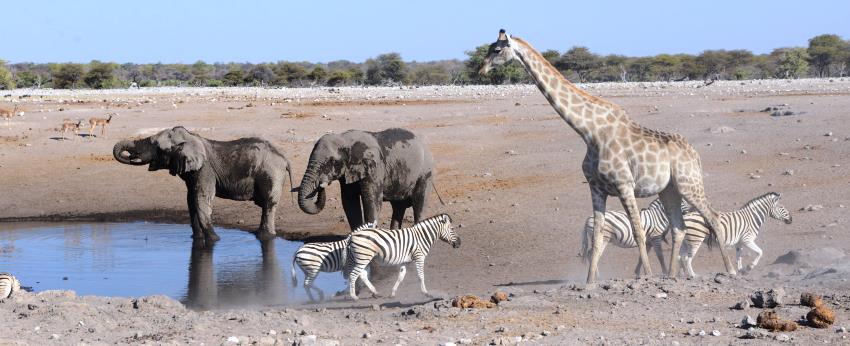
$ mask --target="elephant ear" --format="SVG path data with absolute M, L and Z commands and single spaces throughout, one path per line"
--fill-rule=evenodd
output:
M 196 136 L 190 133 L 184 127 L 175 127 L 171 137 L 174 143 L 170 151 L 171 156 L 170 161 L 169 174 L 176 175 L 200 170 L 204 165 L 206 158 L 205 148 L 202 141 Z
M 374 174 L 376 167 L 376 163 L 378 159 L 377 151 L 373 148 L 369 148 L 369 146 L 363 142 L 357 141 L 351 147 L 348 154 L 348 161 L 344 169 L 344 177 L 347 184 L 359 181 Z

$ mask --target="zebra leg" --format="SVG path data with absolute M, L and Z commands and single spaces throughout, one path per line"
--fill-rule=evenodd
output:
M 679 271 L 679 263 L 682 259 L 680 254 L 685 236 L 685 228 L 681 208 L 682 197 L 678 189 L 675 184 L 670 184 L 659 194 L 666 214 L 669 221 L 668 227 L 672 238 L 672 246 L 669 264 L 666 269 L 667 275 L 674 277 L 678 275 Z
M 601 254 L 601 250 L 604 246 L 602 231 L 603 227 L 605 224 L 605 215 L 607 200 L 607 195 L 601 187 L 591 186 L 591 193 L 594 215 L 593 234 L 592 239 L 593 243 L 591 251 L 591 260 L 589 265 L 586 283 L 593 283 L 596 281 L 598 268 L 598 264 Z
M 741 271 L 743 267 L 743 246 L 741 245 L 737 245 L 736 248 L 736 260 L 737 270 Z
M 399 268 L 399 272 L 398 277 L 394 285 L 393 284 L 392 293 L 391 291 L 390 297 L 395 297 L 398 288 L 400 284 L 404 278 L 406 273 L 406 266 L 402 264 Z
M 701 244 L 702 243 L 691 243 L 686 241 L 686 246 L 682 248 L 681 255 L 682 253 L 682 260 L 684 269 L 687 271 L 687 275 L 692 278 L 696 277 L 696 275 L 692 265 L 692 261 L 696 254 Z
M 421 256 L 414 259 L 417 273 L 420 283 L 420 289 L 423 294 L 429 297 L 433 297 L 428 293 L 425 283 L 424 268 L 424 257 Z
M 372 294 L 372 298 L 376 298 L 380 297 L 375 288 L 372 284 L 369 279 L 369 274 L 365 269 L 362 269 L 360 274 L 360 278 Z
M 660 265 L 662 269 L 662 273 L 665 277 L 669 275 L 668 269 L 665 260 L 664 262 L 664 258 L 661 241 L 662 243 L 661 237 L 658 237 L 651 240 L 651 243 L 654 250 L 659 261 Z
M 634 188 L 625 184 L 617 187 L 620 193 L 620 200 L 624 208 L 629 216 L 632 229 L 633 236 L 638 246 L 639 252 L 639 258 L 644 274 L 652 277 L 652 272 L 646 249 L 646 232 L 641 220 L 638 206 L 634 194 Z
M 313 289 L 313 281 L 316 277 L 317 275 L 318 274 L 312 271 L 308 272 L 305 271 L 305 278 L 303 286 L 310 301 L 314 303 L 315 299 L 312 294 L 311 289 L 312 287 Z M 319 299 L 323 301 L 323 297 Z
M 762 249 L 760 249 L 759 245 L 758 247 L 754 241 L 749 241 L 744 244 L 744 245 L 748 248 L 756 253 L 756 255 L 752 262 L 748 265 L 747 270 L 752 270 L 758 263 L 763 253 Z

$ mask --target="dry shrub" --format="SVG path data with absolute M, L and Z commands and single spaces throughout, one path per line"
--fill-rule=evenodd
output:
M 503 301 L 507 301 L 509 297 L 507 293 L 500 291 L 496 291 L 491 297 L 491 302 L 498 304 Z
M 809 325 L 816 328 L 826 328 L 830 326 L 834 323 L 835 319 L 834 313 L 831 309 L 824 305 L 819 305 L 810 311 L 806 316 Z
M 818 295 L 814 293 L 806 292 L 801 294 L 800 303 L 801 305 L 814 308 L 822 305 L 823 303 L 822 298 Z
M 485 308 L 493 308 L 497 305 L 490 301 L 483 300 L 474 295 L 466 295 L 462 297 L 457 297 L 453 299 L 452 304 L 453 307 L 464 308 L 478 308 L 476 309 Z
M 771 331 L 781 331 L 785 332 L 797 330 L 797 326 L 796 322 L 788 320 L 783 320 L 779 318 L 776 312 L 772 310 L 767 310 L 769 311 L 764 311 L 759 314 L 757 320 L 757 326 Z

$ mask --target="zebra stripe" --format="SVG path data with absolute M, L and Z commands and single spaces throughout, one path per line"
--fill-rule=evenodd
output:
M 640 211 L 640 217 L 646 237 L 646 243 L 652 246 L 655 251 L 662 268 L 666 267 L 663 256 L 661 246 L 667 231 L 669 221 L 661 200 L 656 198 L 648 207 Z M 637 242 L 634 236 L 628 214 L 623 211 L 606 211 L 605 216 L 605 223 L 602 229 L 603 242 L 599 252 L 604 251 L 606 245 L 610 242 L 621 248 L 632 248 L 637 247 Z M 588 217 L 585 223 L 580 255 L 586 262 L 590 258 L 592 251 L 594 217 Z M 634 273 L 639 276 L 641 267 L 639 261 Z
M 451 224 L 451 218 L 445 213 L 423 220 L 407 228 L 391 230 L 374 228 L 366 229 L 352 234 L 348 248 L 348 257 L 345 270 L 348 275 L 349 289 L 350 295 L 354 300 L 358 300 L 354 290 L 356 281 L 359 277 L 374 296 L 378 294 L 369 280 L 365 267 L 374 262 L 386 266 L 399 266 L 399 274 L 392 290 L 391 296 L 395 296 L 397 290 L 406 273 L 406 264 L 414 262 L 419 279 L 421 292 L 428 295 L 424 278 L 424 261 L 434 243 L 438 238 L 450 244 L 456 248 L 460 246 L 461 240 L 454 231 Z
M 324 293 L 319 287 L 313 287 L 313 282 L 320 272 L 335 272 L 343 270 L 346 262 L 347 250 L 350 235 L 345 239 L 332 242 L 322 242 L 308 243 L 301 246 L 294 255 L 293 262 L 291 268 L 291 274 L 293 287 L 297 286 L 296 265 L 301 268 L 302 272 L 305 274 L 304 287 L 310 300 L 314 300 L 313 296 L 311 292 L 311 288 L 317 290 L 320 296 L 319 301 L 324 300 Z M 358 232 L 362 230 L 375 227 L 378 221 L 375 221 L 361 225 L 352 232 Z
M 8 273 L 0 273 L 0 300 L 10 297 L 11 295 L 20 290 L 20 282 L 12 275 Z
M 735 246 L 736 250 L 738 271 L 742 269 L 743 247 L 749 248 L 757 255 L 747 267 L 749 271 L 756 265 L 762 255 L 762 250 L 754 243 L 760 229 L 768 216 L 789 224 L 793 222 L 789 211 L 779 203 L 780 193 L 771 192 L 748 201 L 741 209 L 730 212 L 719 213 L 720 230 L 715 230 L 720 233 L 726 241 L 720 246 Z M 708 244 L 710 248 L 717 241 L 706 220 L 698 213 L 686 213 L 684 217 L 685 229 L 686 233 L 684 242 L 679 254 L 683 267 L 691 277 L 695 276 L 692 265 L 692 261 L 702 243 L 708 238 Z

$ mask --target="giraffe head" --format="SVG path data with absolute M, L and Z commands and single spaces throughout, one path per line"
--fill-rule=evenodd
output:
M 484 59 L 483 64 L 479 71 L 479 74 L 487 74 L 494 66 L 498 66 L 506 63 L 516 58 L 515 52 L 511 48 L 512 40 L 506 33 L 504 29 L 500 29 L 497 41 L 491 44 L 487 53 Z

